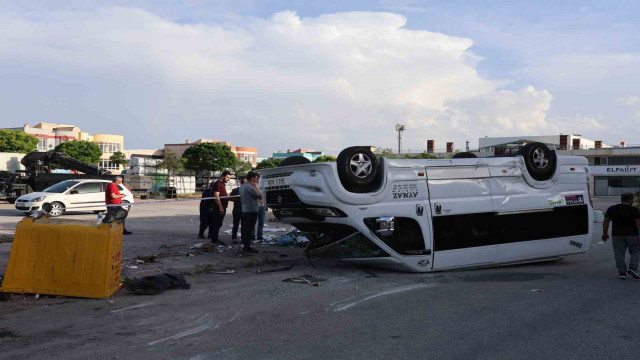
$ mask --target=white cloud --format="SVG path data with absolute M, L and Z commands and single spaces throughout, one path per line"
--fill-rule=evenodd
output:
M 640 104 L 640 96 L 630 96 L 622 98 L 616 100 L 615 102 L 628 106 L 639 106 Z
M 313 18 L 302 18 L 293 12 L 279 12 L 268 18 L 237 18 L 230 24 L 177 24 L 139 9 L 107 8 L 98 11 L 54 13 L 44 20 L 35 21 L 0 13 L 3 31 L 0 35 L 0 76 L 4 77 L 0 92 L 11 94 L 0 101 L 13 125 L 26 122 L 55 121 L 78 124 L 84 131 L 124 133 L 127 148 L 158 147 L 165 143 L 202 137 L 224 139 L 240 146 L 258 146 L 261 156 L 267 156 L 271 151 L 300 147 L 321 149 L 334 154 L 344 147 L 356 144 L 387 146 L 394 144 L 394 123 L 407 123 L 405 147 L 424 149 L 427 139 L 436 139 L 443 149 L 445 141 L 455 141 L 459 148 L 465 139 L 475 142 L 479 136 L 547 133 L 556 129 L 546 116 L 553 97 L 549 91 L 526 87 L 518 91 L 498 90 L 500 83 L 481 77 L 476 70 L 479 59 L 470 49 L 472 40 L 432 32 L 405 29 L 406 19 L 398 14 L 357 12 L 321 15 Z M 588 125 L 597 128 L 597 121 Z

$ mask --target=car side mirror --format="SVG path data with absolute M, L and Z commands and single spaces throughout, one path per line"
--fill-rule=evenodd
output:
M 68 193 L 71 194 L 78 194 L 78 191 L 76 190 L 72 190 Z

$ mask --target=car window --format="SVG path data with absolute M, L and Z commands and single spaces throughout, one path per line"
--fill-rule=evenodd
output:
M 42 191 L 45 191 L 43 192 L 58 193 L 62 193 L 66 191 L 75 185 L 79 183 L 79 181 L 69 180 L 68 181 L 64 181 L 57 184 L 51 186 Z
M 124 187 L 121 185 L 116 186 L 118 187 L 119 191 L 124 191 Z
M 73 189 L 77 191 L 78 195 L 79 194 L 98 193 L 103 191 L 100 183 L 84 183 Z

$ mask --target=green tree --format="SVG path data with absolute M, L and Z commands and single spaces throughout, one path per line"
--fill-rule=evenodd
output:
M 56 152 L 60 152 L 69 157 L 88 163 L 95 165 L 98 165 L 102 152 L 97 144 L 93 142 L 85 141 L 72 140 L 61 143 L 52 151 Z
M 198 171 L 202 170 L 207 172 L 207 183 L 210 183 L 210 172 L 217 172 L 232 168 L 238 160 L 229 147 L 218 143 L 201 143 L 190 147 L 186 150 L 182 156 L 186 160 L 185 165 L 186 168 Z
M 29 135 L 22 131 L 6 130 L 0 130 L 0 152 L 27 153 L 38 150 L 37 149 L 38 140 L 35 136 Z
M 393 159 L 398 158 L 392 148 L 380 148 L 376 147 L 374 154 L 379 157 L 383 157 L 391 159 Z
M 282 159 L 267 158 L 258 163 L 255 169 L 256 170 L 268 168 L 274 168 L 279 166 L 282 160 Z
M 421 153 L 414 155 L 409 154 L 405 155 L 405 158 L 410 159 L 437 159 L 437 157 L 430 153 L 425 152 Z
M 236 179 L 237 182 L 240 176 L 245 176 L 248 172 L 252 170 L 252 164 L 247 162 L 237 161 L 235 165 L 230 168 L 230 170 L 232 174 Z
M 329 162 L 336 162 L 337 159 L 334 157 L 323 155 L 321 156 L 320 156 L 313 161 L 314 163 Z
M 160 169 L 166 169 L 169 175 L 172 175 L 178 172 L 184 171 L 186 160 L 185 158 L 179 158 L 176 153 L 168 149 L 163 152 L 163 159 L 155 165 Z
M 126 155 L 120 151 L 116 151 L 110 156 L 109 160 L 114 164 L 125 167 L 126 166 L 128 161 L 127 162 Z

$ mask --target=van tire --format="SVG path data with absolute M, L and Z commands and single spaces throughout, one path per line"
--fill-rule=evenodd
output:
M 471 152 L 461 152 L 454 154 L 452 158 L 454 159 L 461 158 L 477 158 L 477 156 Z
M 310 160 L 303 156 L 291 156 L 293 157 L 288 157 L 282 160 L 278 167 L 307 164 L 311 162 Z
M 377 159 L 369 147 L 363 146 L 355 146 L 344 149 L 338 156 L 336 163 L 339 177 L 342 184 L 347 191 L 358 193 L 364 193 L 374 191 L 378 186 L 378 178 L 379 164 Z
M 545 181 L 550 179 L 554 175 L 557 162 L 557 157 L 555 151 L 551 151 L 545 144 L 536 142 L 525 145 L 518 151 L 518 155 L 523 156 L 528 172 L 533 179 L 539 181 Z

